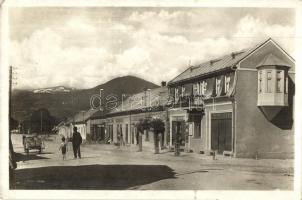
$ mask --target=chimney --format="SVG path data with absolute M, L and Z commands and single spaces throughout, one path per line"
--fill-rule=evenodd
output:
M 161 84 L 162 87 L 165 87 L 166 85 L 166 81 L 162 81 Z
M 233 51 L 231 54 L 232 58 L 233 59 L 234 59 L 236 55 Z

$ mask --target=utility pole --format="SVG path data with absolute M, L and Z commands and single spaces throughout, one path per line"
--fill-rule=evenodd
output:
M 100 111 L 103 111 L 105 109 L 103 108 L 102 107 L 102 93 L 103 89 L 101 87 L 100 92 Z
M 40 116 L 40 132 L 42 135 L 43 127 L 43 123 L 42 118 L 43 120 L 43 114 L 41 109 Z
M 17 78 L 12 76 L 17 73 L 14 73 L 13 72 L 13 68 L 11 65 L 9 68 L 9 132 L 11 129 L 10 125 L 10 121 L 12 114 L 12 107 L 11 103 L 12 99 L 12 89 L 13 85 L 15 85 L 18 83 L 15 81 L 15 82 L 12 80 L 16 80 L 16 79 Z
M 11 100 L 12 86 L 12 66 L 10 66 L 9 71 L 9 116 L 11 116 Z
M 12 88 L 12 66 L 10 66 L 9 69 L 9 134 L 10 136 L 11 126 L 11 122 L 10 124 L 11 118 L 11 104 Z

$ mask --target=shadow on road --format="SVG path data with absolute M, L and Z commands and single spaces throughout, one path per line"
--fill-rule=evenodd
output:
M 29 155 L 25 154 L 17 153 L 15 153 L 15 156 L 16 162 L 23 161 L 33 160 L 46 159 L 50 159 L 42 156 L 40 156 L 35 153 L 36 154 L 29 153 Z
M 116 190 L 127 189 L 131 187 L 147 184 L 165 179 L 175 178 L 175 174 L 172 169 L 164 165 L 86 165 L 82 166 L 57 166 L 15 170 L 16 189 L 71 189 L 94 190 Z

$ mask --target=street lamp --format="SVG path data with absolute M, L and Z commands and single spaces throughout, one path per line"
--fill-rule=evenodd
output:
M 122 110 L 121 111 L 125 110 L 123 108 L 123 97 L 127 96 L 124 94 L 122 94 L 122 100 L 121 98 L 122 103 L 121 101 L 122 106 Z
M 149 106 L 151 109 L 151 89 L 147 89 L 147 90 L 149 93 Z
M 41 110 L 40 115 L 40 134 L 42 134 L 43 128 L 43 112 L 42 114 L 43 110 Z
M 145 93 L 145 122 L 147 119 L 146 115 L 147 109 L 147 101 L 146 92 L 151 90 L 148 88 L 146 89 L 145 89 L 144 93 L 145 91 L 144 95 Z M 145 132 L 146 133 L 145 136 L 145 141 L 149 141 L 149 136 L 148 129 L 146 129 Z

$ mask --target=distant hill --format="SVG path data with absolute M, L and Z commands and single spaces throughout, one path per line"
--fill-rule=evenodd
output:
M 14 90 L 12 94 L 12 116 L 13 118 L 21 121 L 28 117 L 36 110 L 43 108 L 48 109 L 51 115 L 55 117 L 58 121 L 70 116 L 82 110 L 88 110 L 90 107 L 90 99 L 92 95 L 99 94 L 102 88 L 102 96 L 106 96 L 110 94 L 114 94 L 120 101 L 122 94 L 126 94 L 131 95 L 142 91 L 147 88 L 153 89 L 160 86 L 144 80 L 140 78 L 132 76 L 125 76 L 121 77 L 115 78 L 105 83 L 90 89 L 84 89 L 78 90 L 73 88 L 69 88 L 62 86 L 32 90 L 31 91 L 25 90 Z

